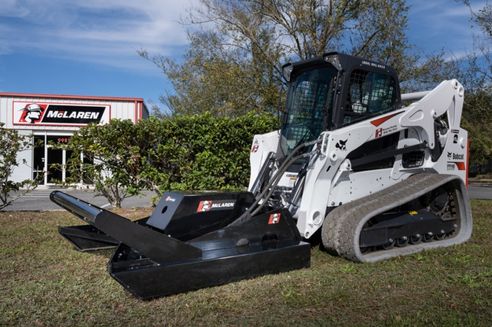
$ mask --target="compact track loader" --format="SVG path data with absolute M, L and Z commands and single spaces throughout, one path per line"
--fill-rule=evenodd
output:
M 310 266 L 310 244 L 305 242 L 320 232 L 323 245 L 328 251 L 357 262 L 373 262 L 429 249 L 462 243 L 470 238 L 472 230 L 472 217 L 467 193 L 468 145 L 467 131 L 460 127 L 464 93 L 463 86 L 456 80 L 444 81 L 431 91 L 401 95 L 396 72 L 386 65 L 347 55 L 331 52 L 321 58 L 288 64 L 282 68 L 289 83 L 284 119 L 280 130 L 254 137 L 250 155 L 251 173 L 248 192 L 191 194 L 173 192 L 165 193 L 150 217 L 134 222 L 56 190 L 50 195 L 53 201 L 88 223 L 82 226 L 60 227 L 60 233 L 82 251 L 117 247 L 108 265 L 110 275 L 132 293 L 142 299 L 178 293 L 252 277 Z M 409 105 L 403 106 L 401 101 L 408 101 Z

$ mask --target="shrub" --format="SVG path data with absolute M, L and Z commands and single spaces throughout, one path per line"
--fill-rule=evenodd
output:
M 249 152 L 253 135 L 267 132 L 276 128 L 277 124 L 276 118 L 268 114 L 248 114 L 237 118 L 217 117 L 207 113 L 192 116 L 181 115 L 160 119 L 152 118 L 133 124 L 129 121 L 112 120 L 109 124 L 100 126 L 93 125 L 81 129 L 71 140 L 70 147 L 75 150 L 72 162 L 73 177 L 80 170 L 80 151 L 84 152 L 94 159 L 93 163 L 84 165 L 85 174 L 90 177 L 97 189 L 115 206 L 120 206 L 122 200 L 125 196 L 136 194 L 144 188 L 152 190 L 160 196 L 165 190 L 228 190 L 245 188 L 249 178 Z

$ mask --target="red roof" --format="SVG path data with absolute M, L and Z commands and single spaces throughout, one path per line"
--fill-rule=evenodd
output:
M 89 100 L 95 100 L 118 101 L 131 101 L 144 102 L 143 98 L 123 97 L 99 96 L 74 95 L 54 94 L 43 94 L 27 93 L 5 92 L 0 92 L 0 96 L 18 97 L 31 98 L 45 98 L 66 99 Z

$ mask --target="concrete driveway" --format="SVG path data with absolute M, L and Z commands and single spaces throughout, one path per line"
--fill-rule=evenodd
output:
M 50 193 L 56 189 L 44 189 L 42 190 L 35 190 L 19 198 L 11 205 L 3 209 L 5 211 L 39 211 L 64 210 L 49 199 Z M 73 190 L 61 189 L 59 190 L 100 207 L 105 208 L 110 208 L 111 206 L 104 196 L 98 195 L 94 190 Z M 122 207 L 127 208 L 150 207 L 152 199 L 155 193 L 146 191 L 140 196 L 134 196 L 124 199 L 122 203 Z
M 469 194 L 471 199 L 486 199 L 491 200 L 492 198 L 492 185 L 470 185 L 469 190 Z

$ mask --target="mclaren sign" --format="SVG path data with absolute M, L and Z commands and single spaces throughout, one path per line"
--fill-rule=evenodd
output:
M 83 125 L 92 123 L 97 124 L 101 123 L 105 114 L 109 110 L 109 106 L 95 106 L 68 104 L 27 103 L 16 103 L 13 114 L 19 118 L 14 119 L 16 124 L 41 125 L 47 124 L 50 125 L 61 125 L 70 124 Z

